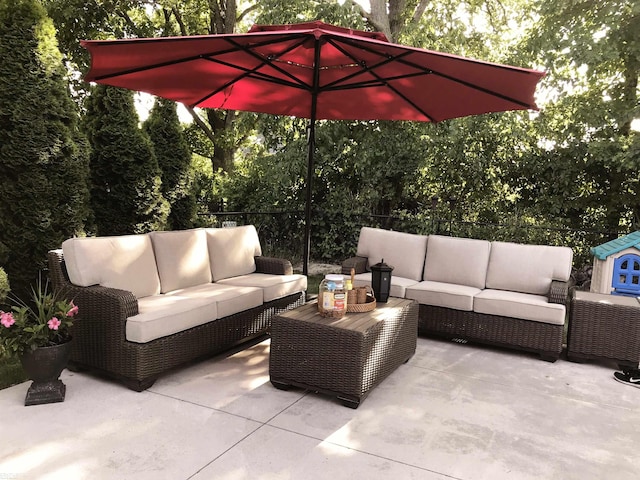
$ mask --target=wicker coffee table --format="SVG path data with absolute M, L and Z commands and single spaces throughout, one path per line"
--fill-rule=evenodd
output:
M 640 304 L 635 297 L 608 295 L 580 291 L 576 291 L 571 301 L 567 354 L 567 359 L 579 362 L 590 359 L 606 359 L 616 361 L 620 368 L 628 367 L 637 368 L 640 360 Z
M 273 317 L 271 331 L 270 376 L 273 386 L 282 389 L 288 389 L 293 386 L 336 396 L 346 407 L 357 408 L 371 390 L 403 363 L 407 362 L 416 351 L 418 306 L 415 301 L 391 297 L 386 304 L 379 304 L 374 311 L 363 313 L 350 313 L 339 319 L 323 317 L 317 313 L 317 303 L 310 303 Z

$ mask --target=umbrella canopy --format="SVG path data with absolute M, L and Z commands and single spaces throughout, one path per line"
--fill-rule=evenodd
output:
M 454 55 L 389 43 L 383 33 L 352 30 L 316 22 L 292 25 L 254 26 L 247 34 L 227 34 L 200 36 L 148 38 L 80 42 L 91 54 L 92 64 L 84 80 L 145 92 L 196 107 L 238 110 L 310 118 L 307 185 L 306 190 L 304 274 L 309 260 L 311 187 L 315 141 L 315 121 L 319 119 L 348 120 L 403 120 L 433 122 L 464 116 L 511 110 L 537 109 L 534 99 L 535 89 L 544 72 L 476 60 Z

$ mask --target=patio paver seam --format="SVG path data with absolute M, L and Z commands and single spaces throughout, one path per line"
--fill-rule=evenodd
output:
M 253 430 L 247 434 L 242 438 L 229 447 L 202 466 L 195 472 L 186 478 L 186 480 L 189 480 L 193 478 L 201 472 L 210 466 L 215 462 L 244 441 L 259 430 L 265 426 L 265 423 L 261 423 Z
M 338 443 L 311 435 L 303 433 L 287 428 L 268 424 L 267 426 L 289 433 L 307 438 L 341 448 L 343 448 L 351 451 L 394 463 L 427 472 L 439 475 L 454 480 L 466 480 L 462 478 L 454 476 L 435 470 L 430 469 L 413 464 L 377 454 Z

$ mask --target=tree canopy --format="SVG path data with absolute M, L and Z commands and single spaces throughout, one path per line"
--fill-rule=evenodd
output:
M 317 209 L 314 245 L 323 245 L 320 256 L 329 256 L 332 220 L 345 211 L 391 214 L 405 219 L 417 228 L 431 228 L 424 215 L 439 214 L 461 222 L 520 222 L 525 225 L 599 230 L 610 236 L 638 227 L 640 208 L 638 197 L 639 141 L 638 74 L 640 70 L 640 4 L 634 0 L 576 0 L 561 2 L 547 0 L 371 0 L 367 9 L 355 0 L 204 2 L 200 0 L 173 1 L 45 0 L 56 27 L 61 48 L 70 67 L 82 73 L 88 68 L 88 57 L 77 41 L 87 39 L 244 32 L 254 23 L 289 23 L 319 19 L 347 27 L 383 31 L 392 41 L 486 60 L 545 70 L 547 74 L 538 91 L 539 112 L 509 112 L 447 121 L 437 125 L 376 122 L 320 122 L 318 129 L 318 146 L 314 198 Z M 192 151 L 209 158 L 216 180 L 216 194 L 232 209 L 270 207 L 299 210 L 304 202 L 305 121 L 238 112 L 191 110 L 194 122 L 186 131 Z M 565 237 L 557 240 L 570 243 L 578 240 Z M 76 87 L 80 98 L 85 87 Z
M 87 182 L 88 170 L 88 152 L 86 140 L 80 133 L 78 127 L 78 113 L 70 97 L 61 55 L 56 42 L 54 26 L 37 0 L 3 0 L 0 4 L 0 145 L 0 254 L 0 266 L 4 266 L 15 295 L 28 295 L 30 285 L 46 265 L 47 251 L 59 247 L 64 239 L 83 232 L 85 220 L 89 217 Z

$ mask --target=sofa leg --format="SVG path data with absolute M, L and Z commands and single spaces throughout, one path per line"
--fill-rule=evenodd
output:
M 559 354 L 551 352 L 541 352 L 539 353 L 541 360 L 553 363 L 559 358 Z
M 567 359 L 572 362 L 577 363 L 584 363 L 589 359 L 587 358 L 589 357 L 578 354 L 572 353 L 567 353 Z
M 126 379 L 121 379 L 122 383 L 128 388 L 137 392 L 141 392 L 151 387 L 156 381 L 157 377 L 151 377 L 141 380 L 137 380 L 125 378 Z
M 275 388 L 286 391 L 291 389 L 291 385 L 287 383 L 282 382 L 272 379 L 270 381 Z

